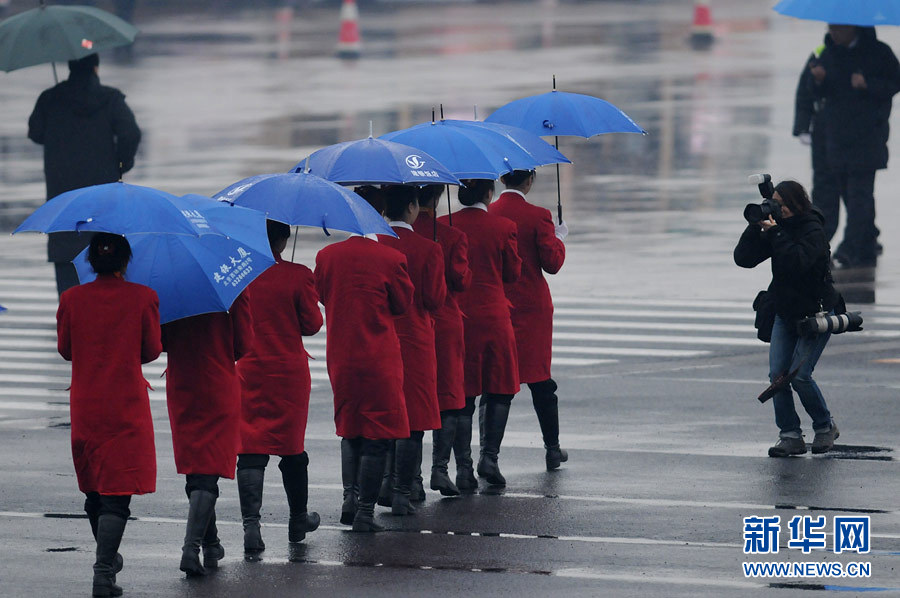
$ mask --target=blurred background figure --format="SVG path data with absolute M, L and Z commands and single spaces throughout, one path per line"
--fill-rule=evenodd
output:
M 877 237 L 879 232 L 875 224 L 874 184 L 876 171 L 887 167 L 888 157 L 887 145 L 892 98 L 900 89 L 900 64 L 889 46 L 877 40 L 874 28 L 830 24 L 824 47 L 817 61 L 810 65 L 813 96 L 824 103 L 820 121 L 824 125 L 825 149 L 828 169 L 832 171 L 827 184 L 836 185 L 836 189 L 817 195 L 817 207 L 824 213 L 826 240 L 830 240 L 837 228 L 839 208 L 838 199 L 842 197 L 848 214 L 843 240 L 834 252 L 833 259 L 838 267 L 869 267 L 875 265 L 878 253 Z
M 119 181 L 122 175 L 133 167 L 134 159 L 141 137 L 141 132 L 123 94 L 117 89 L 101 85 L 98 75 L 99 56 L 93 54 L 69 62 L 69 79 L 45 91 L 39 97 L 28 122 L 28 137 L 33 141 L 44 146 L 44 167 L 47 201 L 67 191 L 83 187 Z M 91 235 L 74 232 L 50 233 L 48 243 L 48 261 L 55 263 L 58 294 L 79 283 L 77 273 L 71 262 L 89 243 Z

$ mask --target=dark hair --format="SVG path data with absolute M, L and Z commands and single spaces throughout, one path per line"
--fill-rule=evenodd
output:
M 99 65 L 99 58 L 98 54 L 94 53 L 86 56 L 80 59 L 74 60 L 70 60 L 68 63 L 70 73 L 77 74 L 81 74 L 90 72 Z
M 401 220 L 406 211 L 408 206 L 413 203 L 417 202 L 417 191 L 415 187 L 403 185 L 392 185 L 382 189 L 385 202 L 385 215 L 392 220 Z
M 364 199 L 380 214 L 384 214 L 385 208 L 383 191 L 380 189 L 372 185 L 364 185 L 353 188 L 353 191 Z
M 493 180 L 481 179 L 469 179 L 460 181 L 465 185 L 458 188 L 458 198 L 461 203 L 466 206 L 472 206 L 479 202 L 483 202 L 489 191 L 495 190 L 495 183 Z
M 786 180 L 781 182 L 775 186 L 775 190 L 781 198 L 784 205 L 789 208 L 792 213 L 796 215 L 806 214 L 811 208 L 811 203 L 807 193 L 801 184 L 795 181 Z
M 418 189 L 418 202 L 421 207 L 432 207 L 437 204 L 445 186 L 438 184 L 432 184 L 430 185 L 426 185 Z
M 268 239 L 271 247 L 280 242 L 288 239 L 291 233 L 290 226 L 284 223 L 275 220 L 267 219 L 266 223 Z
M 535 175 L 535 170 L 515 170 L 501 176 L 501 181 L 508 187 L 515 187 L 519 186 L 529 179 L 528 178 Z
M 120 272 L 125 269 L 132 257 L 132 252 L 129 242 L 124 236 L 104 232 L 100 232 L 95 234 L 91 240 L 88 251 L 88 260 L 97 275 Z

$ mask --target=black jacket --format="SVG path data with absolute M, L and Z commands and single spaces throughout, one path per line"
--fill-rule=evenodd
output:
M 874 28 L 860 28 L 856 43 L 852 48 L 837 46 L 827 34 L 825 38 L 825 47 L 819 58 L 819 62 L 826 72 L 825 80 L 819 85 L 811 77 L 811 90 L 816 97 L 824 100 L 822 119 L 825 128 L 827 157 L 830 166 L 866 169 L 886 169 L 888 158 L 887 145 L 892 98 L 900 89 L 900 64 L 889 46 L 877 40 Z M 867 89 L 853 89 L 850 76 L 858 72 L 865 77 Z
M 821 308 L 828 312 L 836 306 L 839 297 L 833 286 L 829 268 L 830 250 L 823 231 L 824 216 L 814 207 L 805 214 L 782 220 L 780 224 L 763 233 L 757 224 L 747 226 L 734 251 L 734 261 L 739 267 L 752 268 L 771 257 L 772 279 L 768 290 L 774 293 L 777 313 L 782 317 L 794 319 L 815 314 Z
M 43 92 L 39 97 L 29 120 L 28 138 L 44 146 L 44 167 L 48 200 L 64 192 L 87 186 L 113 182 L 120 180 L 120 174 L 131 170 L 141 135 L 133 114 L 125 102 L 125 96 L 115 88 L 100 85 L 97 75 L 93 72 L 72 76 L 67 80 Z M 71 260 L 87 243 L 88 236 L 71 233 L 52 234 L 48 248 L 50 260 L 63 262 Z

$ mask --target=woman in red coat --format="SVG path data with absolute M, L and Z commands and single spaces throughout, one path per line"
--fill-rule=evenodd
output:
M 321 519 L 317 513 L 307 511 L 308 489 L 308 456 L 304 449 L 311 385 L 308 358 L 301 338 L 319 332 L 323 322 L 312 270 L 302 265 L 283 261 L 281 255 L 290 236 L 290 226 L 270 219 L 267 223 L 269 241 L 277 263 L 258 276 L 244 292 L 249 302 L 254 330 L 254 342 L 250 350 L 236 363 L 242 390 L 241 405 L 240 447 L 237 464 L 237 479 L 244 531 L 245 556 L 253 558 L 265 549 L 260 532 L 260 517 L 265 469 L 271 455 L 281 456 L 279 466 L 290 510 L 288 542 L 301 542 L 308 532 L 316 530 Z
M 490 213 L 505 217 L 515 222 L 517 226 L 518 252 L 523 261 L 522 274 L 518 281 L 505 285 L 506 294 L 512 305 L 511 315 L 518 349 L 520 382 L 527 384 L 532 394 L 533 404 L 543 436 L 546 466 L 549 471 L 555 469 L 568 459 L 567 452 L 560 448 L 557 388 L 557 384 L 551 377 L 551 364 L 553 313 L 553 305 L 549 288 L 542 272 L 555 275 L 561 268 L 565 259 L 564 239 L 568 232 L 566 224 L 554 225 L 551 211 L 527 202 L 526 195 L 532 188 L 535 175 L 534 171 L 515 171 L 502 176 L 501 180 L 507 188 L 490 207 Z
M 487 212 L 493 198 L 494 182 L 489 180 L 469 180 L 459 190 L 459 201 L 466 207 L 453 215 L 453 225 L 467 235 L 469 246 L 468 258 L 473 275 L 472 285 L 460 295 L 460 308 L 464 314 L 466 411 L 471 414 L 474 410 L 475 396 L 481 395 L 483 439 L 477 473 L 493 485 L 505 485 L 505 479 L 499 470 L 498 456 L 507 421 L 512 398 L 519 390 L 518 360 L 514 333 L 503 285 L 518 280 L 522 263 L 517 252 L 516 225 L 511 220 Z
M 167 382 L 167 401 L 173 440 L 175 462 L 178 473 L 187 475 L 185 490 L 189 500 L 189 510 L 180 568 L 189 576 L 205 575 L 208 568 L 215 568 L 224 554 L 217 532 L 215 511 L 219 477 L 233 479 L 240 439 L 241 390 L 234 363 L 249 351 L 253 338 L 252 323 L 247 298 L 241 293 L 228 311 L 204 314 L 178 320 L 162 325 L 163 349 L 168 353 Z M 201 545 L 203 549 L 203 563 L 199 556 Z
M 420 189 L 419 196 L 420 213 L 413 225 L 414 230 L 428 239 L 436 239 L 443 252 L 446 284 L 448 291 L 444 304 L 432 314 L 435 325 L 435 341 L 437 365 L 437 391 L 441 414 L 441 427 L 433 432 L 432 469 L 430 487 L 446 496 L 458 495 L 462 491 L 470 492 L 478 489 L 471 463 L 471 445 L 472 413 L 465 414 L 464 358 L 465 354 L 464 345 L 463 318 L 456 296 L 471 285 L 472 275 L 468 262 L 468 242 L 465 233 L 436 220 L 435 211 L 444 187 L 440 185 L 428 185 Z M 455 447 L 457 463 L 456 486 L 447 474 L 451 450 Z
M 93 596 L 119 596 L 123 590 L 115 584 L 115 576 L 122 567 L 122 558 L 117 552 L 130 513 L 129 506 L 132 494 L 154 493 L 156 485 L 156 460 L 152 419 L 146 383 L 140 365 L 155 360 L 161 351 L 157 294 L 150 288 L 125 281 L 123 276 L 131 255 L 130 245 L 124 237 L 107 233 L 97 233 L 89 244 L 88 259 L 98 276 L 95 281 L 69 289 L 62 294 L 57 314 L 58 350 L 61 356 L 72 363 L 70 395 L 72 451 L 79 489 L 86 494 L 85 508 L 97 545 L 93 582 Z
M 396 316 L 395 323 L 400 343 L 403 366 L 403 389 L 411 433 L 409 437 L 395 442 L 394 483 L 391 507 L 393 515 L 413 514 L 415 510 L 410 504 L 410 494 L 418 460 L 421 454 L 424 431 L 440 428 L 441 420 L 437 389 L 434 325 L 431 315 L 444 304 L 447 292 L 444 271 L 444 259 L 440 245 L 415 233 L 412 226 L 418 215 L 417 190 L 410 186 L 393 185 L 384 189 L 385 213 L 397 237 L 380 235 L 378 241 L 403 253 L 407 260 L 409 276 L 414 286 L 414 298 L 406 314 Z
M 325 308 L 327 324 L 327 365 L 334 396 L 336 432 L 341 437 L 342 473 L 344 492 L 341 523 L 353 523 L 353 531 L 372 532 L 384 529 L 374 522 L 374 509 L 385 465 L 385 455 L 391 440 L 410 437 L 409 424 L 403 392 L 403 371 L 400 344 L 394 325 L 394 316 L 407 312 L 415 290 L 409 278 L 406 259 L 401 253 L 370 238 L 354 236 L 324 248 L 317 254 L 315 274 L 318 295 Z

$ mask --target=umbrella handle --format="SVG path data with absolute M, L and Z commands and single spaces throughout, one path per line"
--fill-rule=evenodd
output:
M 448 222 L 451 227 L 452 225 L 452 208 L 451 203 L 450 186 L 448 185 L 446 186 L 448 201 Z
M 557 181 L 558 203 L 558 221 L 560 225 L 563 221 L 561 201 L 560 174 L 559 163 L 556 164 Z M 555 136 L 555 146 L 558 151 L 558 136 Z M 555 84 L 555 75 L 554 77 L 554 86 Z

